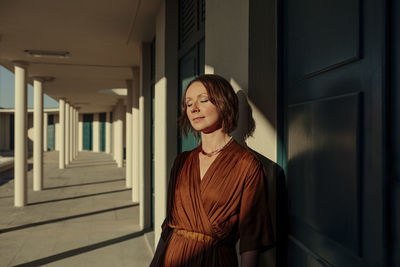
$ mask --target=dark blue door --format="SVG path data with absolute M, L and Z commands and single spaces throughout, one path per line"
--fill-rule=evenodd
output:
M 385 203 L 386 194 L 384 170 L 384 131 L 385 127 L 383 119 L 385 87 L 385 8 L 385 1 L 373 0 L 283 0 L 282 34 L 283 55 L 282 62 L 282 82 L 284 93 L 284 152 L 283 157 L 286 168 L 290 226 L 289 230 L 288 261 L 289 266 L 301 267 L 306 266 L 386 266 L 386 230 Z

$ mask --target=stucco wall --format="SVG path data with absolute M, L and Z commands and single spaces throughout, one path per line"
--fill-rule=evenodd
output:
M 156 72 L 155 75 L 155 123 L 156 127 L 154 135 L 155 141 L 155 183 L 154 187 L 155 199 L 155 216 L 154 220 L 155 244 L 157 244 L 160 237 L 161 229 L 161 225 L 166 215 L 167 186 L 169 177 L 169 172 L 177 153 L 177 101 L 178 93 L 177 78 L 178 76 L 177 69 L 178 26 L 178 0 L 170 0 L 167 5 L 163 2 L 158 11 L 156 20 L 155 39 Z
M 226 78 L 232 85 L 239 98 L 239 122 L 238 129 L 233 132 L 235 139 L 246 144 L 257 153 L 262 162 L 267 162 L 268 160 L 277 161 L 277 143 L 276 124 L 277 106 L 276 94 L 277 90 L 276 59 L 276 52 L 275 13 L 275 1 L 250 0 L 225 0 L 213 1 L 206 1 L 205 53 L 205 72 L 218 74 Z M 268 182 L 269 193 L 269 200 L 273 223 L 275 230 L 276 212 L 276 180 L 271 178 Z M 261 258 L 261 266 L 276 266 L 276 250 L 272 249 L 263 254 Z M 252 137 L 246 138 L 253 125 L 255 129 Z

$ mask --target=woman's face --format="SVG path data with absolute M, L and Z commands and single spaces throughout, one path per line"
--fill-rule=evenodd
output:
M 186 110 L 187 116 L 192 126 L 196 131 L 200 131 L 205 133 L 209 133 L 221 128 L 221 122 L 220 117 L 218 111 L 216 107 L 210 100 L 206 89 L 201 82 L 193 82 L 187 90 L 185 96 Z

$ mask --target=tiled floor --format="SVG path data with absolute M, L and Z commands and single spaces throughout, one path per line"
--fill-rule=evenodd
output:
M 32 169 L 28 173 L 28 206 L 21 208 L 15 208 L 13 196 L 14 186 L 12 171 L 0 174 L 0 266 L 133 266 L 137 267 L 148 266 L 152 257 L 152 253 L 143 233 L 139 231 L 138 220 L 139 206 L 131 201 L 131 191 L 125 187 L 125 170 L 117 167 L 111 156 L 103 153 L 80 152 L 77 158 L 64 170 L 58 170 L 58 152 L 52 152 L 44 153 L 44 190 L 39 192 L 32 192 Z

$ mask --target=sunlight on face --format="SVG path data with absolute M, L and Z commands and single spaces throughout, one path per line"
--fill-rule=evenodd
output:
M 187 90 L 185 96 L 186 112 L 190 122 L 193 128 L 197 131 L 205 132 L 206 133 L 214 131 L 217 129 L 221 128 L 221 122 L 220 118 L 219 113 L 216 107 L 210 100 L 206 89 L 201 82 L 193 82 Z

